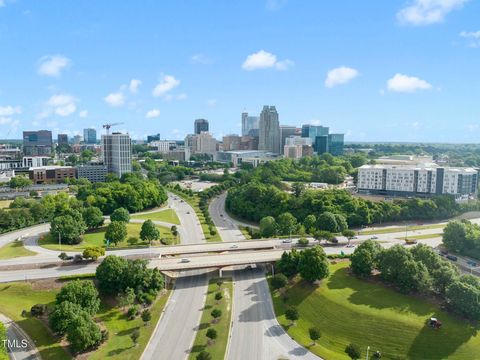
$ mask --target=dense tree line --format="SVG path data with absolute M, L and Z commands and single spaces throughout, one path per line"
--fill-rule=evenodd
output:
M 452 310 L 468 318 L 480 320 L 480 304 L 479 300 L 480 290 L 480 281 L 477 277 L 470 275 L 460 275 L 458 268 L 440 256 L 431 248 L 423 244 L 418 245 L 408 249 L 399 244 L 387 249 L 382 249 L 379 244 L 371 240 L 367 240 L 356 248 L 351 258 L 351 269 L 353 273 L 361 277 L 371 276 L 373 270 L 379 271 L 382 281 L 393 285 L 403 292 L 408 293 L 414 292 L 427 295 L 434 294 L 443 299 Z
M 287 277 L 290 277 L 298 274 L 307 281 L 312 282 L 326 278 L 329 274 L 329 262 L 323 248 L 317 245 L 299 252 L 294 249 L 292 251 L 283 253 L 280 260 L 276 264 L 277 273 L 280 273 Z M 274 282 L 278 285 L 285 282 L 277 277 L 276 277 Z
M 469 256 L 480 259 L 480 226 L 467 220 L 460 221 L 452 221 L 448 223 L 444 230 L 443 237 L 443 243 L 447 249 L 456 253 Z
M 130 212 L 137 212 L 145 209 L 159 206 L 167 200 L 167 195 L 164 189 L 157 180 L 144 180 L 140 174 L 129 173 L 124 175 L 120 181 L 115 180 L 110 182 L 81 185 L 78 187 L 77 198 L 83 201 L 88 205 L 95 206 L 101 209 L 104 214 L 110 214 L 117 208 L 122 207 L 126 209 Z
M 454 199 L 449 196 L 439 196 L 429 199 L 400 199 L 391 201 L 374 202 L 353 196 L 349 191 L 333 189 L 320 191 L 312 190 L 302 190 L 298 192 L 288 193 L 274 185 L 262 183 L 254 180 L 229 190 L 226 202 L 227 209 L 236 215 L 250 221 L 258 222 L 263 218 L 271 216 L 277 219 L 281 214 L 288 213 L 293 214 L 297 221 L 303 224 L 306 230 L 317 224 L 317 228 L 328 227 L 323 230 L 333 230 L 333 222 L 330 215 L 323 215 L 330 212 L 334 216 L 342 215 L 349 227 L 356 227 L 369 224 L 389 221 L 442 219 L 459 214 L 462 210 L 461 206 L 455 203 Z M 344 222 L 337 216 L 337 221 Z M 326 223 L 332 222 L 331 228 Z

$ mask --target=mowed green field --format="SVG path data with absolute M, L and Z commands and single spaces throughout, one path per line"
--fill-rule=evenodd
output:
M 132 215 L 131 218 L 134 219 L 138 219 L 147 220 L 149 219 L 153 221 L 161 221 L 173 224 L 180 225 L 180 221 L 176 213 L 173 209 L 165 209 L 167 210 L 162 210 L 145 214 L 137 215 Z
M 293 338 L 307 348 L 312 342 L 309 338 L 308 329 L 316 325 L 321 331 L 322 336 L 310 350 L 327 360 L 349 359 L 344 352 L 346 346 L 353 342 L 362 347 L 362 357 L 366 357 L 366 348 L 370 345 L 370 355 L 377 350 L 381 351 L 383 359 L 412 359 L 425 360 L 450 359 L 467 360 L 480 359 L 480 327 L 469 323 L 441 310 L 437 306 L 411 296 L 401 294 L 394 290 L 358 279 L 348 274 L 348 262 L 342 262 L 331 266 L 331 275 L 317 287 L 298 280 L 286 290 L 287 301 L 285 303 L 277 291 L 273 293 L 274 306 L 279 321 Z M 291 305 L 298 307 L 300 317 L 295 326 L 288 327 L 290 323 L 284 316 L 285 308 Z M 429 317 L 438 317 L 444 324 L 440 330 L 434 330 L 424 325 Z
M 16 258 L 17 257 L 31 256 L 36 255 L 36 253 L 28 250 L 23 246 L 23 242 L 21 241 L 14 241 L 7 244 L 0 248 L 0 260 Z
M 83 235 L 83 240 L 80 244 L 72 245 L 62 244 L 61 247 L 61 251 L 82 251 L 89 246 L 104 246 L 104 240 L 105 228 L 101 228 L 95 231 L 87 233 Z M 109 249 L 144 247 L 148 246 L 148 242 L 143 242 L 139 237 L 142 224 L 138 223 L 129 223 L 127 226 L 127 237 L 125 241 L 119 243 L 115 246 L 109 246 Z M 52 239 L 50 235 L 46 235 L 38 241 L 41 246 L 51 250 L 60 250 L 60 247 L 57 239 Z M 171 244 L 175 244 L 179 242 L 179 236 L 173 236 L 169 228 L 157 225 L 160 232 L 160 238 L 166 238 Z M 129 237 L 136 237 L 140 240 L 135 244 L 131 244 L 127 241 Z M 156 246 L 160 244 L 152 244 Z
M 33 290 L 31 283 L 6 283 L 0 285 L 0 311 L 13 320 L 35 341 L 38 348 L 43 359 L 70 359 L 71 357 L 60 345 L 42 322 L 42 321 L 29 315 L 22 317 L 22 310 L 30 311 L 31 307 L 35 304 L 48 304 L 52 306 L 55 300 L 55 296 L 58 290 Z

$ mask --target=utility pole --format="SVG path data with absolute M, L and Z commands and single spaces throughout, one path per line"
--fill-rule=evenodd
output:
M 59 249 L 61 252 L 61 234 L 59 231 L 58 235 L 59 239 Z

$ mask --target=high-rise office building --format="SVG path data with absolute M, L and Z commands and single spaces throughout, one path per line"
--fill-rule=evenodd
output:
M 247 112 L 243 112 L 242 115 L 242 136 L 255 136 L 253 135 L 252 134 L 252 130 L 258 130 L 259 128 L 259 117 L 257 116 L 249 116 Z
M 112 134 L 102 135 L 101 139 L 102 145 L 102 156 L 104 165 L 106 166 L 109 173 L 115 173 L 120 177 L 125 173 L 132 172 L 132 149 L 130 136 L 127 134 L 113 132 Z
M 281 146 L 282 150 L 286 143 L 286 141 L 285 143 L 287 137 L 294 136 L 297 134 L 297 128 L 294 126 L 284 125 L 280 125 L 280 132 Z
M 153 135 L 148 135 L 147 138 L 147 143 L 149 143 L 155 141 L 160 141 L 160 133 Z
M 23 131 L 23 149 L 24 155 L 29 156 L 34 155 L 51 155 L 52 151 L 52 132 L 47 130 L 41 130 L 37 131 Z
M 328 137 L 328 152 L 333 155 L 336 156 L 341 155 L 343 154 L 344 146 L 344 134 L 329 134 Z
M 208 120 L 204 119 L 196 119 L 194 123 L 194 134 L 196 134 L 197 135 L 202 133 L 203 132 L 208 132 L 209 130 L 209 124 Z
M 83 130 L 83 137 L 84 143 L 89 144 L 94 144 L 97 142 L 96 131 L 94 128 L 88 128 Z
M 274 153 L 278 154 L 282 153 L 280 147 L 281 144 L 280 139 L 280 133 L 279 118 L 278 113 L 275 106 L 264 106 L 262 111 L 260 115 L 259 126 L 259 150 L 265 150 Z
M 58 146 L 59 145 L 68 145 L 68 135 L 66 134 L 58 134 L 57 139 Z
M 201 132 L 201 133 L 195 136 L 195 140 L 196 144 L 195 148 L 197 153 L 205 154 L 209 154 L 214 155 L 217 151 L 217 141 L 210 133 L 206 132 Z

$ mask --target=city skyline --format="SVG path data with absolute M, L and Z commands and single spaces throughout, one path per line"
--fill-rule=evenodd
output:
M 102 133 L 101 124 L 116 121 L 125 123 L 118 131 L 129 132 L 133 139 L 145 139 L 147 135 L 161 133 L 163 139 L 182 139 L 191 132 L 192 120 L 206 118 L 215 137 L 241 132 L 240 114 L 245 110 L 256 117 L 264 104 L 276 105 L 281 125 L 319 124 L 329 126 L 334 133 L 345 133 L 345 141 L 440 142 L 477 142 L 480 129 L 477 121 L 480 112 L 475 93 L 480 74 L 478 67 L 479 29 L 474 15 L 480 11 L 479 1 L 396 1 L 380 4 L 369 2 L 347 7 L 339 3 L 321 4 L 312 1 L 300 3 L 270 0 L 263 2 L 246 1 L 241 4 L 205 3 L 164 4 L 148 3 L 139 7 L 130 1 L 113 8 L 105 4 L 96 4 L 94 13 L 87 12 L 84 4 L 55 4 L 56 12 L 47 11 L 50 7 L 31 1 L 0 1 L 0 45 L 8 55 L 0 59 L 0 137 L 20 139 L 22 130 L 52 129 L 54 135 L 66 133 L 71 137 L 91 127 Z M 196 18 L 204 18 L 209 25 L 197 26 Z M 234 20 L 244 17 L 243 26 Z M 183 15 L 165 18 L 162 14 Z M 128 30 L 119 25 L 129 23 Z

